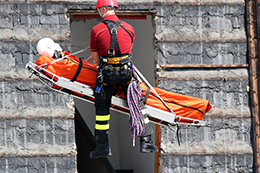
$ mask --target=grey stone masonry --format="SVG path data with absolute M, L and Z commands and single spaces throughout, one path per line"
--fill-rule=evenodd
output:
M 45 156 L 49 155 L 52 156 L 62 156 L 69 155 L 73 156 L 75 154 L 74 147 L 74 134 L 74 124 L 73 119 L 43 118 L 7 118 L 3 119 L 3 117 L 0 121 L 1 126 L 0 133 L 1 141 L 0 154 L 5 157 L 12 156 L 36 156 L 40 155 Z
M 170 6 L 168 5 L 156 7 L 158 14 L 155 20 L 155 25 L 156 31 L 155 36 L 158 41 L 181 42 L 246 42 L 246 36 L 244 26 L 244 13 L 245 11 L 244 6 L 238 5 L 199 6 L 188 6 L 174 5 Z
M 9 80 L 7 81 L 2 81 L 0 91 L 1 95 L 0 96 L 3 103 L 0 107 L 1 111 L 0 112 L 0 117 L 33 117 L 31 118 L 38 117 L 49 117 L 57 118 L 55 117 L 74 118 L 74 105 L 73 100 L 70 96 L 58 93 L 52 90 L 39 81 L 25 80 Z
M 51 172 L 55 173 L 66 172 L 77 172 L 76 165 L 76 151 L 75 140 L 74 117 L 74 103 L 72 97 L 54 91 L 42 83 L 35 77 L 29 78 L 30 75 L 25 66 L 29 61 L 35 62 L 39 55 L 36 49 L 36 45 L 39 39 L 46 37 L 52 38 L 55 42 L 59 43 L 64 50 L 70 50 L 70 36 L 69 21 L 66 15 L 68 9 L 68 5 L 63 3 L 46 3 L 42 2 L 38 3 L 32 2 L 13 2 L 9 1 L 0 3 L 0 37 L 1 41 L 0 46 L 0 96 L 1 100 L 0 109 L 0 157 L 0 172 L 25 172 L 29 173 L 38 172 Z
M 216 172 L 227 172 L 231 173 L 244 172 L 252 172 L 252 165 L 253 161 L 251 156 L 246 154 L 242 154 L 244 155 L 208 155 L 204 157 L 205 156 L 195 155 L 183 155 L 185 156 L 179 155 L 178 157 L 172 156 L 165 156 L 162 163 L 163 163 L 163 167 L 164 173 L 183 172 L 197 173 Z
M 251 137 L 252 133 L 249 91 L 250 89 L 248 68 L 157 68 L 158 87 L 163 89 L 182 94 L 209 100 L 213 107 L 204 117 L 205 125 L 199 128 L 183 126 L 177 132 L 177 127 L 161 127 L 161 153 L 160 162 L 161 172 L 169 173 L 176 172 L 253 172 L 253 153 Z M 216 65 L 247 64 L 247 44 L 245 18 L 245 6 L 237 2 L 229 1 L 224 1 L 231 4 L 215 4 L 195 5 L 181 4 L 156 6 L 157 14 L 154 19 L 155 35 L 156 63 L 157 67 L 162 64 L 169 65 Z M 180 145 L 177 144 L 179 139 Z
M 74 168 L 76 167 L 75 162 L 75 157 L 64 157 L 56 156 L 52 157 L 46 156 L 42 156 L 38 155 L 40 156 L 28 157 L 19 157 L 15 156 L 11 157 L 1 157 L 0 162 L 0 172 L 26 172 L 30 173 L 41 172 L 70 172 L 75 172 Z
M 186 43 L 174 42 L 167 42 L 163 43 L 157 43 L 157 59 L 158 64 L 244 64 L 248 63 L 247 58 L 246 52 L 247 46 L 246 42 L 234 43 L 227 43 L 205 42 L 201 42 L 197 43 L 191 42 Z
M 59 5 L 30 3 L 1 3 L 0 7 L 2 11 L 0 13 L 2 17 L 0 21 L 1 27 L 1 39 L 4 40 L 11 41 L 9 40 L 24 41 L 37 42 L 40 38 L 47 37 L 51 35 L 54 40 L 60 40 L 69 41 L 69 37 L 70 33 L 69 28 L 69 22 L 66 17 L 66 13 L 67 5 Z

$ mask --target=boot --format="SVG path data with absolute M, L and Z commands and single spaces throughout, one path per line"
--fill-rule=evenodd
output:
M 95 150 L 90 153 L 90 158 L 93 159 L 103 158 L 109 156 L 110 156 L 110 154 L 108 142 L 108 135 L 107 131 L 103 130 L 95 130 L 95 138 L 97 145 L 95 149 Z
M 140 139 L 140 152 L 143 153 L 147 153 L 158 152 L 158 149 L 156 145 L 154 145 L 152 140 L 151 135 L 146 135 L 148 136 L 141 136 Z

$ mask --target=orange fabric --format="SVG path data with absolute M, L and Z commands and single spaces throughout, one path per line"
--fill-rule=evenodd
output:
M 69 58 L 66 59 L 62 61 L 49 65 L 47 65 L 46 70 L 50 71 L 50 72 L 55 74 L 66 78 L 71 79 L 73 78 L 78 68 L 79 60 L 76 56 L 72 55 L 70 55 Z M 95 86 L 95 84 L 97 73 L 97 66 L 87 61 L 83 60 L 82 59 L 83 65 L 81 70 L 76 80 L 76 81 L 87 85 L 93 87 Z M 48 63 L 50 63 L 55 60 L 54 59 L 46 55 L 43 55 L 39 57 L 35 63 L 35 64 L 40 65 Z
M 158 88 L 153 87 L 155 90 L 159 95 L 165 102 L 168 107 L 178 116 L 201 120 L 204 118 L 204 114 L 208 112 L 212 107 L 212 106 L 208 100 L 206 100 L 199 98 L 194 97 L 180 94 L 168 91 Z M 153 94 L 150 93 L 148 97 L 147 102 L 146 104 L 150 106 L 156 107 L 162 110 L 169 111 L 167 107 Z M 147 88 L 145 84 L 141 83 L 142 93 L 144 97 L 147 89 Z M 188 121 L 187 118 L 186 121 Z
M 189 120 L 185 119 L 185 117 L 194 119 L 199 120 L 203 120 L 204 116 L 212 107 L 209 101 L 203 99 L 185 95 L 179 94 L 154 87 L 155 90 L 166 103 L 169 108 L 178 116 L 182 117 L 181 122 L 190 122 Z M 62 76 L 69 79 L 72 79 L 78 68 L 79 59 L 75 56 L 71 55 L 68 59 L 63 60 L 63 61 L 48 65 L 45 69 L 59 76 Z M 93 87 L 95 86 L 95 84 L 97 73 L 97 66 L 87 61 L 83 60 L 83 67 L 76 81 L 87 85 Z M 162 110 L 169 111 L 159 99 L 153 94 L 151 90 L 146 103 L 147 105 L 158 108 Z M 37 59 L 36 64 L 39 65 L 49 63 L 55 60 L 47 56 L 43 55 Z M 144 97 L 146 93 L 147 86 L 141 82 L 142 94 Z M 123 97 L 121 93 L 120 97 Z M 51 74 L 46 74 L 49 75 Z

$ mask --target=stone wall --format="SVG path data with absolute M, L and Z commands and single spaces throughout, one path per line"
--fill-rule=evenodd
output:
M 73 99 L 69 96 L 52 91 L 35 78 L 28 78 L 29 74 L 24 67 L 28 61 L 35 61 L 38 56 L 35 46 L 38 40 L 44 37 L 50 37 L 60 44 L 63 49 L 70 49 L 70 39 L 69 20 L 66 15 L 67 9 L 93 9 L 95 1 L 67 1 L 43 2 L 16 0 L 18 1 L 1 2 L 0 7 L 0 35 L 1 41 L 0 48 L 0 72 L 1 83 L 0 96 L 3 102 L 0 106 L 0 125 L 1 142 L 0 153 L 1 157 L 0 172 L 11 172 L 16 169 L 25 172 L 76 172 L 75 140 L 74 131 L 74 114 Z M 157 71 L 158 87 L 179 93 L 207 99 L 212 103 L 213 109 L 205 116 L 206 126 L 199 128 L 189 127 L 181 127 L 179 134 L 181 145 L 177 144 L 176 127 L 166 128 L 161 126 L 161 143 L 160 172 L 252 172 L 253 160 L 253 153 L 251 143 L 251 120 L 248 87 L 248 68 L 179 69 L 161 69 Z M 215 1 L 188 0 L 179 2 L 163 1 L 119 1 L 123 9 L 135 10 L 156 9 L 158 13 L 153 20 L 155 31 L 154 43 L 156 52 L 156 65 L 169 64 L 247 64 L 247 49 L 245 27 L 245 6 L 243 0 Z
M 181 69 L 177 68 L 161 68 L 158 72 L 158 86 L 164 89 L 209 100 L 213 106 L 212 110 L 205 116 L 206 126 L 199 128 L 181 127 L 179 134 L 181 145 L 178 145 L 176 133 L 176 128 L 169 128 L 161 127 L 161 156 L 160 158 L 161 172 L 252 172 L 253 164 L 253 154 L 251 140 L 251 118 L 249 100 L 249 76 L 247 68 L 200 68 L 196 69 L 192 68 L 185 68 Z M 206 4 L 202 6 L 189 5 L 185 4 L 183 5 L 161 6 L 156 8 L 158 12 L 157 16 L 154 21 L 156 30 L 155 35 L 156 39 L 155 43 L 156 47 L 157 59 L 156 63 L 159 65 L 164 64 L 187 64 L 216 65 L 225 64 L 247 64 L 247 46 L 245 16 L 245 8 L 244 4 L 233 3 L 229 4 Z
M 0 35 L 1 41 L 0 48 L 0 72 L 1 84 L 0 95 L 1 99 L 0 112 L 0 135 L 1 139 L 0 152 L 1 157 L 0 172 L 76 172 L 76 160 L 74 122 L 74 114 L 73 99 L 66 95 L 55 92 L 50 89 L 34 77 L 30 78 L 25 66 L 30 61 L 35 61 L 39 56 L 36 50 L 37 41 L 41 38 L 46 37 L 50 37 L 61 44 L 64 49 L 70 49 L 70 37 L 69 22 L 65 17 L 65 13 L 67 9 L 65 5 L 32 3 L 14 2 L 0 3 Z

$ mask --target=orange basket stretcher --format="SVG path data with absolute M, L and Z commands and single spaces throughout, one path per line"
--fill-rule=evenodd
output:
M 30 62 L 26 65 L 26 67 L 32 75 L 36 75 L 39 79 L 42 82 L 54 90 L 66 94 L 68 94 L 88 102 L 94 103 L 94 93 L 95 81 L 97 73 L 96 71 L 97 67 L 93 64 L 85 60 L 81 60 L 74 55 L 70 55 L 69 58 L 65 58 L 61 61 L 55 61 L 51 58 L 44 55 L 37 59 L 36 63 Z M 143 97 L 147 97 L 146 103 L 142 109 L 142 113 L 148 118 L 150 122 L 161 125 L 168 126 L 182 125 L 187 126 L 204 126 L 205 122 L 203 119 L 205 115 L 212 107 L 212 106 L 208 100 L 180 94 L 154 87 L 147 93 L 150 87 L 145 84 L 145 82 L 140 82 Z M 112 97 L 111 108 L 112 109 L 125 114 L 129 115 L 129 109 L 125 97 L 121 95 L 116 95 Z

